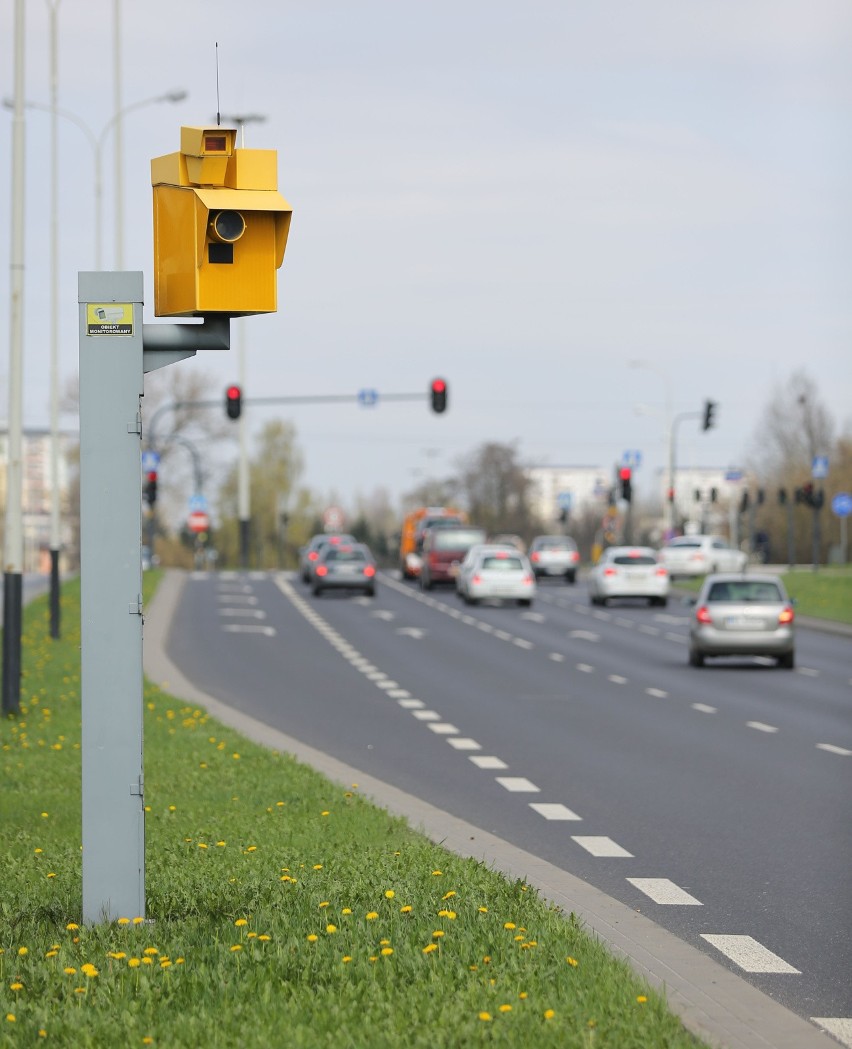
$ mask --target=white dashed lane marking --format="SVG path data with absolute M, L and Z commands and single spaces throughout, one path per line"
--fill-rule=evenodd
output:
M 717 713 L 717 708 L 712 706 L 701 703 L 694 703 L 690 706 L 698 712 L 708 714 Z
M 275 636 L 276 632 L 275 628 L 270 626 L 253 625 L 245 624 L 223 624 L 222 629 L 227 632 L 245 634 L 253 633 L 256 634 L 261 634 L 265 636 Z
M 702 938 L 746 972 L 755 973 L 772 973 L 801 974 L 798 970 L 748 935 L 701 934 Z
M 441 722 L 428 724 L 428 728 L 435 733 L 441 735 L 457 735 L 459 731 L 457 727 L 449 723 Z
M 852 756 L 852 750 L 825 743 L 818 743 L 816 747 L 827 752 L 843 756 Z
M 266 612 L 260 609 L 248 608 L 219 608 L 219 615 L 223 616 L 255 618 L 261 620 L 266 618 Z
M 651 687 L 645 688 L 645 693 L 650 696 L 657 698 L 667 698 L 669 694 L 668 692 L 662 689 Z
M 750 721 L 746 723 L 749 728 L 769 734 L 776 733 L 780 730 L 776 727 L 765 723 L 754 721 Z
M 431 710 L 413 709 L 412 714 L 416 719 L 427 722 L 428 721 L 437 721 L 441 720 L 441 715 L 434 711 Z
M 606 836 L 572 836 L 572 840 L 592 855 L 599 858 L 633 858 L 633 854 L 628 851 Z
M 496 777 L 496 781 L 507 790 L 511 792 L 530 792 L 537 793 L 541 790 L 530 781 L 523 777 Z
M 580 821 L 582 818 L 563 804 L 553 803 L 531 803 L 530 807 L 546 819 L 551 820 Z
M 548 655 L 550 659 L 555 662 L 564 662 L 565 657 L 562 653 L 552 652 Z
M 627 678 L 620 675 L 613 674 L 608 676 L 608 680 L 612 683 L 622 685 L 627 683 Z
M 397 701 L 399 706 L 404 709 L 422 709 L 425 705 L 424 701 L 414 698 L 402 698 Z
M 684 890 L 668 879 L 662 878 L 626 878 L 628 882 L 655 902 L 661 905 L 702 906 L 701 902 Z
M 590 665 L 583 663 L 576 664 L 576 669 L 581 672 L 586 673 L 594 673 L 594 667 Z
M 504 769 L 508 768 L 507 764 L 496 756 L 476 755 L 469 757 L 468 759 L 480 769 Z M 449 742 L 454 743 L 451 739 Z
M 481 750 L 481 744 L 471 738 L 463 737 L 459 737 L 457 738 L 449 738 L 447 741 L 451 746 L 458 750 Z

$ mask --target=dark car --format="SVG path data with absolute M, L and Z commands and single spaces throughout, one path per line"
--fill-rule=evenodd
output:
M 486 542 L 486 533 L 484 529 L 465 525 L 466 526 L 439 527 L 427 529 L 423 537 L 420 577 L 421 590 L 429 590 L 437 583 L 454 584 L 461 563 L 472 546 Z
M 325 590 L 333 589 L 362 591 L 371 597 L 375 596 L 376 588 L 376 564 L 372 554 L 367 546 L 357 543 L 328 543 L 321 550 L 312 572 L 312 594 L 317 597 Z
M 342 533 L 320 533 L 313 536 L 309 541 L 300 551 L 300 564 L 299 571 L 302 582 L 308 584 L 312 582 L 314 568 L 318 560 L 323 547 L 328 544 L 355 543 L 355 537 L 351 535 Z

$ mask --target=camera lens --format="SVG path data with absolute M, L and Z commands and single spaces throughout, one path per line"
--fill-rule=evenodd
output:
M 219 240 L 225 243 L 234 243 L 244 234 L 246 227 L 245 219 L 239 212 L 231 210 L 224 210 L 212 215 L 210 224 L 213 235 Z

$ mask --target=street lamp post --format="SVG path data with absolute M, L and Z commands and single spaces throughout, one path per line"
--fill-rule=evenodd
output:
M 246 414 L 243 409 L 238 420 L 239 459 L 238 464 L 238 505 L 240 566 L 244 569 L 249 568 L 250 530 L 250 476 L 248 458 L 248 434 Z M 247 369 L 245 345 L 244 318 L 240 318 L 237 325 L 238 367 L 238 381 L 244 396 L 246 391 L 246 377 Z M 267 119 L 263 114 L 251 114 L 220 115 L 219 120 L 236 124 L 239 131 L 240 147 L 245 148 L 245 124 L 250 123 L 262 123 Z

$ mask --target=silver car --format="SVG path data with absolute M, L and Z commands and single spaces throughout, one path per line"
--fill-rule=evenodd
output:
M 530 545 L 528 553 L 533 571 L 537 579 L 543 576 L 560 576 L 565 578 L 567 582 L 573 584 L 576 580 L 576 576 L 580 561 L 577 545 L 572 537 L 561 535 L 536 536 Z
M 319 559 L 321 551 L 327 544 L 352 543 L 358 542 L 353 535 L 343 533 L 320 533 L 313 536 L 305 546 L 300 549 L 300 556 L 299 573 L 303 583 L 311 584 L 313 576 L 313 570 Z
M 731 574 L 715 574 L 707 577 L 695 601 L 689 634 L 689 664 L 701 668 L 707 656 L 775 656 L 779 666 L 789 669 L 794 668 L 794 612 L 792 603 L 781 581 L 775 576 Z
M 330 543 L 323 545 L 312 573 L 312 594 L 318 598 L 322 592 L 330 589 L 363 591 L 369 597 L 375 596 L 377 571 L 375 561 L 369 548 L 365 544 L 341 542 L 337 544 Z
M 673 538 L 664 545 L 660 551 L 659 559 L 668 569 L 672 579 L 679 577 L 692 577 L 721 572 L 740 572 L 745 570 L 747 563 L 747 554 L 730 546 L 720 535 L 690 535 Z
M 521 606 L 531 606 L 536 592 L 535 578 L 527 557 L 514 548 L 503 546 L 482 545 L 469 557 L 465 558 L 456 579 L 457 593 L 470 605 L 486 599 L 515 600 Z
M 651 605 L 666 606 L 671 583 L 668 570 L 658 562 L 656 551 L 649 547 L 615 546 L 604 550 L 596 565 L 589 571 L 587 584 L 590 601 L 595 605 L 606 605 L 611 599 L 634 598 L 646 599 Z

